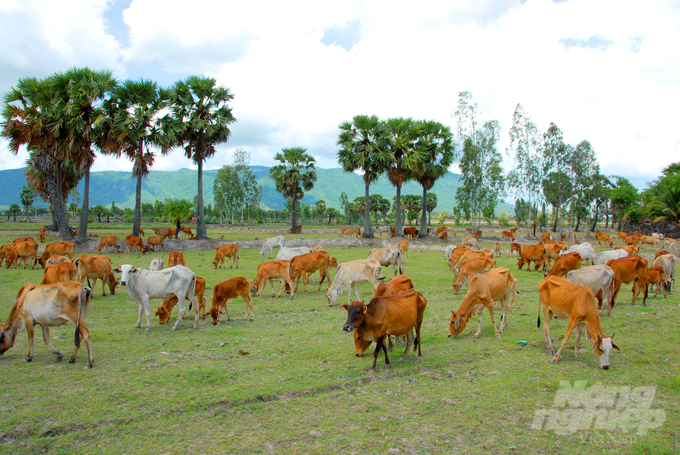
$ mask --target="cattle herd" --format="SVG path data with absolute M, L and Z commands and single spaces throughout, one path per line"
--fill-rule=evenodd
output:
M 328 305 L 334 306 L 343 293 L 347 291 L 347 303 L 339 306 L 348 313 L 342 330 L 354 333 L 355 354 L 360 357 L 372 343 L 376 344 L 371 371 L 375 371 L 376 363 L 381 351 L 389 365 L 388 346 L 392 346 L 391 336 L 405 337 L 404 360 L 412 345 L 421 360 L 421 329 L 427 300 L 403 273 L 403 264 L 408 262 L 409 240 L 403 240 L 395 246 L 372 249 L 366 258 L 339 263 L 320 247 L 286 247 L 284 236 L 265 239 L 259 253 L 263 260 L 272 259 L 258 265 L 253 281 L 237 276 L 213 285 L 212 306 L 207 310 L 205 298 L 206 281 L 187 267 L 182 252 L 169 252 L 166 269 L 161 258 L 153 258 L 148 270 L 124 264 L 114 268 L 106 255 L 82 254 L 76 258 L 73 242 L 66 241 L 48 244 L 39 258 L 38 245 L 32 237 L 22 237 L 0 248 L 0 265 L 16 268 L 20 263 L 45 268 L 41 284 L 26 283 L 19 289 L 15 303 L 0 330 L 0 355 L 12 347 L 17 333 L 25 329 L 29 339 L 28 362 L 33 358 L 34 326 L 40 323 L 45 342 L 60 361 L 63 355 L 50 342 L 49 328 L 71 321 L 75 324 L 75 349 L 69 361 L 74 362 L 82 339 L 88 349 L 88 367 L 93 367 L 91 336 L 86 324 L 86 312 L 98 279 L 102 280 L 102 295 L 114 294 L 118 284 L 126 287 L 129 297 L 138 304 L 137 329 L 146 315 L 146 331 L 151 329 L 151 299 L 163 299 L 155 314 L 161 324 L 169 320 L 175 304 L 180 309 L 172 330 L 177 328 L 187 312 L 186 301 L 194 312 L 194 328 L 209 314 L 216 325 L 224 313 L 229 321 L 228 300 L 241 297 L 246 305 L 246 317 L 254 320 L 252 295 L 263 295 L 268 281 L 274 297 L 287 292 L 292 300 L 302 278 L 306 294 L 310 277 L 315 285 L 315 273 L 319 273 L 318 292 L 325 280 Z M 578 237 L 552 239 L 549 233 L 543 234 L 540 243 L 521 246 L 515 242 L 515 229 L 502 232 L 502 239 L 511 241 L 508 255 L 517 254 L 517 269 L 541 270 L 545 278 L 538 284 L 539 304 L 537 325 L 540 329 L 542 311 L 545 346 L 557 362 L 572 332 L 576 331 L 575 356 L 580 359 L 578 344 L 582 333 L 589 340 L 602 368 L 609 369 L 609 353 L 618 346 L 602 331 L 601 316 L 610 316 L 622 284 L 632 284 L 633 304 L 640 295 L 644 306 L 650 286 L 656 286 L 656 295 L 663 288 L 665 298 L 675 285 L 675 256 L 667 250 L 678 250 L 675 239 L 618 232 L 616 238 L 622 245 L 597 255 L 589 242 L 578 243 Z M 497 339 L 508 326 L 507 313 L 515 303 L 520 306 L 519 284 L 509 269 L 495 265 L 502 252 L 497 241 L 494 249 L 481 249 L 477 242 L 482 232 L 469 230 L 459 246 L 448 245 L 443 252 L 453 276 L 453 293 L 458 294 L 466 284 L 467 290 L 458 309 L 450 309 L 449 338 L 461 334 L 472 315 L 478 315 L 477 339 L 481 333 L 483 309 L 487 308 Z M 163 246 L 163 239 L 176 236 L 175 228 L 156 229 L 145 245 L 139 237 L 126 237 L 126 252 L 147 251 Z M 231 244 L 218 247 L 212 262 L 214 268 L 226 268 L 225 259 L 231 258 L 230 268 L 239 268 L 239 246 Z M 556 353 L 551 340 L 550 323 L 554 316 L 569 321 L 564 339 Z M 119 237 L 104 236 L 97 247 L 97 252 L 119 250 Z M 362 301 L 356 285 L 370 282 L 374 295 L 368 304 Z M 636 253 L 645 246 L 655 247 L 657 251 L 652 267 Z M 613 248 L 614 242 L 608 234 L 595 231 L 598 244 Z M 431 233 L 445 239 L 454 232 L 451 228 L 441 227 Z M 340 235 L 361 236 L 359 228 L 340 228 Z M 404 228 L 404 234 L 415 239 L 420 234 L 416 228 Z M 395 276 L 389 282 L 383 274 L 384 267 L 391 267 Z M 502 311 L 500 327 L 496 325 L 495 310 Z M 376 231 L 394 233 L 394 228 L 385 227 Z M 45 231 L 40 229 L 40 241 L 44 242 Z M 277 294 L 273 280 L 281 282 Z M 182 228 L 183 232 L 192 237 L 191 229 Z M 329 272 L 332 268 L 337 269 L 333 280 Z

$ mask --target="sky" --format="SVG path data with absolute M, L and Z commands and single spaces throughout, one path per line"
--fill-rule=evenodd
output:
M 589 140 L 605 175 L 624 175 L 640 188 L 658 176 L 662 168 L 680 158 L 680 2 L 611 0 L 436 0 L 418 3 L 394 0 L 336 1 L 118 0 L 0 0 L 0 91 L 4 95 L 21 77 L 42 77 L 76 66 L 112 70 L 118 80 L 146 78 L 165 86 L 192 75 L 213 77 L 235 95 L 232 105 L 236 119 L 230 138 L 204 166 L 208 170 L 232 163 L 235 148 L 246 149 L 253 165 L 275 166 L 274 155 L 283 148 L 304 146 L 322 168 L 336 168 L 338 125 L 360 114 L 437 120 L 455 129 L 454 113 L 460 91 L 470 91 L 482 112 L 482 120 L 498 119 L 502 128 L 501 151 L 506 155 L 513 112 L 519 102 L 542 133 L 554 121 L 570 145 Z M 157 158 L 153 170 L 168 170 L 196 167 L 178 150 Z M 6 141 L 0 139 L 0 170 L 23 167 L 28 153 L 10 154 Z M 132 170 L 131 161 L 99 157 L 92 170 Z M 508 171 L 513 164 L 508 154 L 503 165 Z

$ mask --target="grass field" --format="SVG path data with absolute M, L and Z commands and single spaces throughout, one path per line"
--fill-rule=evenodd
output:
M 678 291 L 666 299 L 649 297 L 646 307 L 631 304 L 630 286 L 624 285 L 611 317 L 602 319 L 605 333 L 614 333 L 622 352 L 612 352 L 610 371 L 600 370 L 588 342 L 581 362 L 575 360 L 573 350 L 566 350 L 557 366 L 549 363 L 551 357 L 543 348 L 543 330 L 536 327 L 539 272 L 517 271 L 515 258 L 501 257 L 497 264 L 509 267 L 518 281 L 523 304 L 508 315 L 509 328 L 497 340 L 485 311 L 481 338 L 473 339 L 477 320 L 471 320 L 461 337 L 447 338 L 451 307 L 457 309 L 464 295 L 451 293 L 452 276 L 440 251 L 420 250 L 415 241 L 403 270 L 428 300 L 422 331 L 422 363 L 412 354 L 405 362 L 397 362 L 403 348 L 399 343 L 391 354 L 392 366 L 386 369 L 381 355 L 376 374 L 369 374 L 373 348 L 362 358 L 355 357 L 352 336 L 341 329 L 347 314 L 336 306 L 329 309 L 324 292 L 297 293 L 294 298 L 255 297 L 255 322 L 246 321 L 242 299 L 229 303 L 232 320 L 215 326 L 203 319 L 198 330 L 192 329 L 193 314 L 175 332 L 169 330 L 177 315 L 176 308 L 169 324 L 159 325 L 155 317 L 150 332 L 134 328 L 138 309 L 121 286 L 115 296 L 102 297 L 99 283 L 88 311 L 87 324 L 93 335 L 95 367 L 87 371 L 84 345 L 75 364 L 56 363 L 53 355 L 37 335 L 34 362 L 23 362 L 29 347 L 25 333 L 19 334 L 15 346 L 1 358 L 0 453 L 304 453 L 655 453 L 680 452 L 680 349 L 678 345 Z M 654 387 L 652 409 L 665 411 L 665 423 L 641 435 L 636 429 L 582 429 L 564 433 L 535 427 L 535 412 L 552 409 L 561 381 L 583 381 L 620 391 L 641 387 Z M 213 284 L 237 275 L 253 280 L 260 257 L 256 249 L 241 249 L 239 269 L 212 269 L 213 250 L 184 251 L 187 266 L 207 281 L 206 297 L 210 305 Z M 5 319 L 22 283 L 41 281 L 42 270 L 4 269 L 0 270 L 0 321 Z M 66 355 L 73 349 L 73 324 L 51 330 L 54 345 Z M 324 248 L 340 262 L 366 257 L 369 248 Z M 127 263 L 146 268 L 154 255 L 109 254 L 114 265 Z M 210 236 L 240 239 L 269 236 L 249 231 L 211 231 Z M 553 343 L 560 344 L 566 328 L 566 320 L 552 322 Z M 23 233 L 2 231 L 2 244 Z M 370 299 L 370 285 L 360 286 L 362 298 Z M 562 426 L 575 425 L 564 413 Z M 392 270 L 384 268 L 382 273 L 391 278 Z

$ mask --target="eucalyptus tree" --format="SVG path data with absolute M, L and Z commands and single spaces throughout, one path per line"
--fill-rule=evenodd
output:
M 376 181 L 378 177 L 387 170 L 392 159 L 392 155 L 389 150 L 389 137 L 387 129 L 377 116 L 358 115 L 354 117 L 352 122 L 346 121 L 339 125 L 340 132 L 337 144 L 340 149 L 337 154 L 338 160 L 345 172 L 352 172 L 361 171 L 365 187 L 364 206 L 364 237 L 370 238 L 374 236 L 371 226 L 370 213 L 370 184 Z
M 217 145 L 228 141 L 231 133 L 229 126 L 236 121 L 229 103 L 233 100 L 234 96 L 229 89 L 219 86 L 214 78 L 194 76 L 190 76 L 186 80 L 178 81 L 170 88 L 169 95 L 171 114 L 163 119 L 171 145 L 184 148 L 185 155 L 197 165 L 198 171 L 197 230 L 196 237 L 200 239 L 208 238 L 205 223 L 203 189 L 203 162 L 215 154 Z
M 415 147 L 415 142 L 422 124 L 410 118 L 390 118 L 385 123 L 389 137 L 388 146 L 392 157 L 387 173 L 388 180 L 396 189 L 395 207 L 396 215 L 396 236 L 403 237 L 403 223 L 401 205 L 401 191 L 403 184 L 413 179 L 413 175 L 423 168 L 426 156 L 423 150 Z
M 56 91 L 62 99 L 58 106 L 57 114 L 63 121 L 69 154 L 74 164 L 84 176 L 84 188 L 77 240 L 79 244 L 87 240 L 87 232 L 89 204 L 89 192 L 90 170 L 95 158 L 93 144 L 104 154 L 115 153 L 116 146 L 107 139 L 106 128 L 106 114 L 102 106 L 104 99 L 108 97 L 117 84 L 110 70 L 95 71 L 88 68 L 73 68 L 61 73 L 55 74 L 53 83 Z
M 556 232 L 559 216 L 559 209 L 563 207 L 570 200 L 573 188 L 572 179 L 568 172 L 573 156 L 574 148 L 564 142 L 563 135 L 560 129 L 552 122 L 547 131 L 543 133 L 542 154 L 543 173 L 544 177 L 542 184 L 544 200 L 553 206 L 553 232 Z
M 445 176 L 456 155 L 455 146 L 450 128 L 439 122 L 433 121 L 423 121 L 419 130 L 418 138 L 416 140 L 416 147 L 425 153 L 425 158 L 422 167 L 414 173 L 414 179 L 422 186 L 423 190 L 421 214 L 420 237 L 427 237 L 427 193 L 434 185 L 437 180 Z
M 307 153 L 306 149 L 301 147 L 284 148 L 283 150 L 275 155 L 275 159 L 282 164 L 270 168 L 270 176 L 274 181 L 279 192 L 290 202 L 291 208 L 290 212 L 291 216 L 291 229 L 295 229 L 297 225 L 297 213 L 298 201 L 304 197 L 304 191 L 309 191 L 314 187 L 314 183 L 317 179 L 317 175 L 315 171 L 315 159 Z
M 511 142 L 508 151 L 512 156 L 514 161 L 513 170 L 509 173 L 508 182 L 511 189 L 512 187 L 519 196 L 526 195 L 530 207 L 538 205 L 543 178 L 543 167 L 541 163 L 540 140 L 538 129 L 529 116 L 524 111 L 522 105 L 518 103 L 513 114 L 512 126 L 509 133 Z M 532 226 L 533 210 L 529 210 L 528 235 Z
M 592 185 L 588 190 L 589 198 L 594 205 L 594 210 L 591 228 L 590 229 L 591 232 L 596 229 L 601 206 L 606 207 L 610 197 L 610 193 L 612 186 L 612 182 L 605 176 L 599 173 L 599 164 L 597 170 L 593 178 Z
M 132 234 L 138 237 L 140 232 L 141 218 L 142 178 L 148 175 L 155 159 L 152 147 L 159 147 L 163 155 L 169 151 L 171 144 L 161 125 L 159 114 L 167 106 L 169 95 L 167 91 L 158 87 L 157 83 L 149 80 L 139 80 L 127 80 L 115 88 L 108 99 L 104 101 L 104 109 L 108 117 L 108 123 L 106 127 L 106 140 L 111 144 L 110 149 L 119 155 L 121 154 L 133 162 L 132 177 L 136 179 L 134 218 Z
M 618 176 L 613 176 L 612 179 L 615 179 L 615 183 L 614 187 L 610 193 L 610 197 L 611 203 L 615 211 L 615 215 L 618 219 L 618 225 L 617 229 L 620 231 L 622 226 L 623 220 L 625 216 L 632 208 L 636 206 L 639 201 L 640 197 L 637 190 L 628 179 Z
M 574 151 L 570 165 L 571 167 L 572 179 L 574 183 L 572 192 L 574 200 L 573 204 L 577 218 L 575 230 L 578 231 L 582 217 L 587 215 L 590 205 L 594 199 L 594 192 L 591 190 L 596 183 L 596 177 L 599 173 L 599 165 L 594 151 L 590 143 L 586 139 L 577 145 Z

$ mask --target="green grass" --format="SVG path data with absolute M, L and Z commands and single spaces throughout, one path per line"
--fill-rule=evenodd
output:
M 516 259 L 504 257 L 497 260 L 518 278 L 523 305 L 509 313 L 509 328 L 496 340 L 486 311 L 480 339 L 471 338 L 477 327 L 474 319 L 457 339 L 447 338 L 451 306 L 457 309 L 464 295 L 451 293 L 452 277 L 440 251 L 420 250 L 413 244 L 404 271 L 428 300 L 423 326 L 422 363 L 412 354 L 405 362 L 397 362 L 403 348 L 399 343 L 391 354 L 392 368 L 386 369 L 381 355 L 376 374 L 369 374 L 373 348 L 362 358 L 355 357 L 352 336 L 340 330 L 347 314 L 337 307 L 329 308 L 324 292 L 299 293 L 292 299 L 255 296 L 255 322 L 245 321 L 245 306 L 241 299 L 230 303 L 231 321 L 214 326 L 204 319 L 196 331 L 188 317 L 174 333 L 170 329 L 178 313 L 175 309 L 170 324 L 160 325 L 154 317 L 150 333 L 134 328 L 138 309 L 121 286 L 115 296 L 102 297 L 99 284 L 88 311 L 87 323 L 93 335 L 95 368 L 87 371 L 84 345 L 75 364 L 57 362 L 38 336 L 34 362 L 24 363 L 28 345 L 25 333 L 19 334 L 15 346 L 0 359 L 2 408 L 0 428 L 0 453 L 358 453 L 384 453 L 396 448 L 401 453 L 677 453 L 680 449 L 678 433 L 680 383 L 678 379 L 678 295 L 648 299 L 647 307 L 630 305 L 630 286 L 624 286 L 612 316 L 602 320 L 605 333 L 616 332 L 616 341 L 623 351 L 612 353 L 610 371 L 600 370 L 590 348 L 579 363 L 569 349 L 554 366 L 542 343 L 542 329 L 536 329 L 538 272 L 517 271 Z M 535 410 L 551 407 L 560 382 L 580 380 L 611 386 L 657 386 L 653 408 L 666 410 L 665 425 L 642 436 L 618 432 L 583 431 L 567 436 L 530 428 Z M 237 275 L 252 279 L 261 260 L 256 249 L 242 249 L 239 269 L 212 269 L 213 251 L 183 251 L 189 267 L 208 282 L 206 297 L 210 303 L 213 284 Z M 42 270 L 0 269 L 0 320 L 5 318 L 22 283 L 41 281 Z M 54 344 L 65 354 L 73 348 L 73 324 L 51 330 Z M 341 262 L 367 257 L 368 248 L 325 248 Z M 110 254 L 113 263 L 147 267 L 153 255 Z M 233 239 L 267 237 L 267 233 L 250 231 L 211 231 L 210 236 Z M 553 342 L 559 344 L 564 334 L 566 320 L 552 322 Z M 94 231 L 129 233 L 129 227 L 95 227 Z M 3 231 L 2 243 L 23 233 Z M 370 298 L 370 285 L 360 286 L 362 298 Z M 528 340 L 528 346 L 517 345 L 517 340 Z

